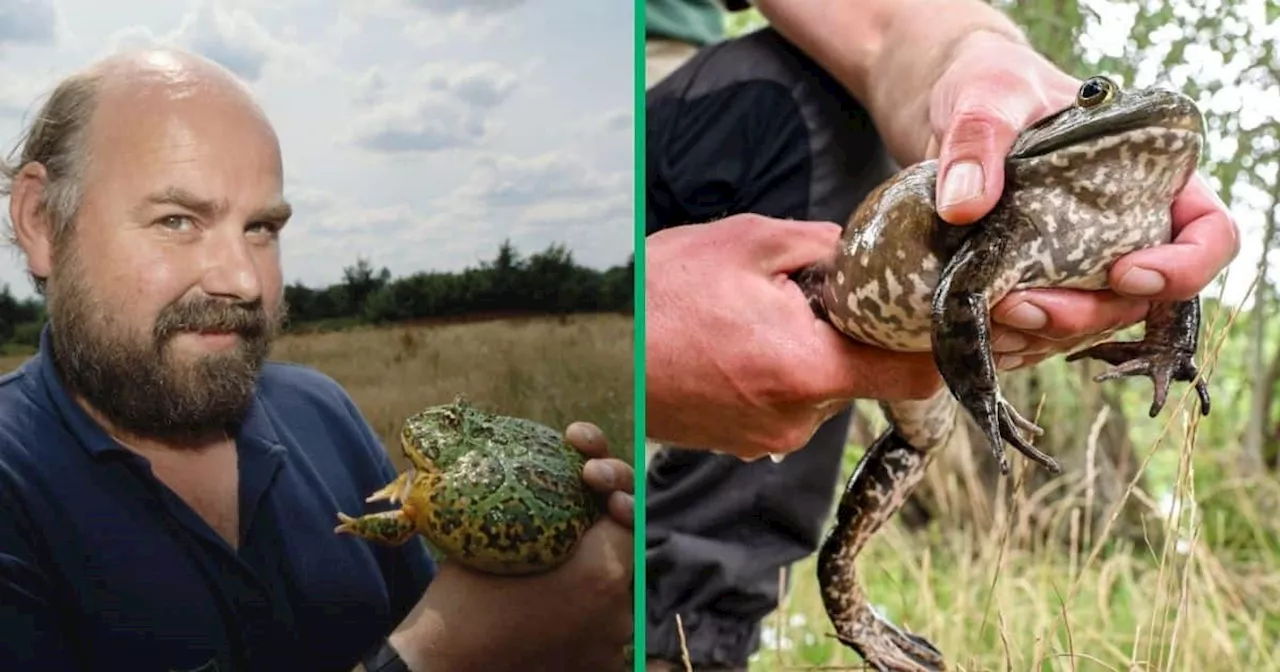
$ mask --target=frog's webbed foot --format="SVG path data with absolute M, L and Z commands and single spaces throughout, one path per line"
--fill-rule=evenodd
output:
M 334 528 L 335 533 L 355 535 L 371 541 L 393 546 L 401 545 L 410 539 L 416 531 L 416 527 L 409 513 L 402 509 L 363 515 L 355 517 L 339 512 L 338 516 L 340 524 Z
M 1166 402 L 1171 381 L 1189 382 L 1194 380 L 1202 415 L 1208 415 L 1210 410 L 1210 396 L 1204 378 L 1197 380 L 1198 370 L 1194 360 L 1199 330 L 1199 299 L 1184 302 L 1154 304 L 1147 319 L 1147 333 L 1142 341 L 1134 342 L 1111 341 L 1094 346 L 1068 356 L 1066 360 L 1070 362 L 1085 358 L 1097 359 L 1111 364 L 1113 368 L 1094 377 L 1095 383 L 1130 376 L 1145 375 L 1152 379 L 1154 387 L 1153 402 L 1149 412 L 1150 418 L 1158 415 Z
M 866 452 L 848 483 L 837 507 L 835 526 L 823 542 L 818 555 L 818 576 L 825 609 L 836 631 L 836 638 L 861 656 L 874 670 L 932 672 L 946 669 L 942 655 L 928 640 L 900 629 L 877 614 L 870 605 L 856 574 L 856 557 L 882 524 L 895 515 L 920 481 L 928 464 L 930 452 L 944 445 L 955 427 L 956 401 L 945 388 L 928 400 L 895 402 L 881 405 L 892 425 Z
M 990 247 L 1000 245 L 980 236 L 965 243 L 944 270 L 934 297 L 932 343 L 935 362 L 947 386 L 983 431 L 1002 474 L 1008 475 L 1010 468 L 1004 445 L 1006 441 L 1022 454 L 1054 474 L 1062 473 L 1056 461 L 1027 441 L 1019 430 L 1038 436 L 1043 434 L 1043 429 L 1020 415 L 1001 393 L 992 349 L 989 296 L 1000 294 L 1016 280 L 1016 275 L 993 266 L 1004 256 Z M 974 254 L 973 249 L 988 247 L 984 255 Z
M 941 652 L 926 639 L 902 630 L 883 619 L 869 609 L 861 620 L 856 636 L 837 635 L 837 639 L 854 650 L 866 661 L 870 668 L 879 672 L 942 672 L 946 667 Z

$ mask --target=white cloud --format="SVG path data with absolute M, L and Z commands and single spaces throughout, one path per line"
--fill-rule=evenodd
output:
M 504 102 L 517 89 L 518 81 L 514 73 L 492 62 L 479 62 L 455 67 L 432 65 L 422 68 L 406 79 L 397 81 L 375 66 L 355 80 L 353 99 L 369 107 L 357 121 L 352 140 L 356 145 L 370 151 L 390 153 L 429 152 L 484 145 L 500 128 L 489 119 L 489 112 Z
M 459 193 L 491 206 L 527 206 L 535 203 L 570 198 L 593 198 L 625 191 L 627 187 L 627 175 L 618 173 L 606 174 L 593 170 L 581 159 L 558 152 L 549 152 L 537 156 L 526 158 L 511 156 L 482 156 L 476 159 L 470 181 L 460 189 Z
M 629 133 L 609 132 L 610 126 L 628 127 L 633 94 L 631 7 L 624 3 L 413 2 L 406 0 L 217 0 L 168 2 L 164 0 L 58 0 L 52 39 L 9 44 L 0 36 L 0 141 L 17 139 L 22 123 L 59 77 L 121 47 L 167 43 L 199 51 L 245 77 L 279 133 L 286 167 L 286 194 L 296 209 L 281 245 L 286 277 L 316 287 L 341 280 L 342 268 L 362 256 L 400 276 L 430 270 L 456 270 L 491 258 L 503 239 L 511 238 L 526 255 L 559 241 L 581 262 L 599 268 L 624 263 L 632 247 Z M 0 280 L 27 296 L 30 287 L 18 264 L 0 256 Z M 50 35 L 48 30 L 4 22 L 12 0 L 0 0 L 0 34 Z
M 457 98 L 433 92 L 411 94 L 404 99 L 386 102 L 378 105 L 361 117 L 357 124 L 353 138 L 356 145 L 370 151 L 391 153 L 410 152 L 431 152 L 479 145 L 496 130 L 487 120 L 482 110 L 471 108 Z
M 463 12 L 478 14 L 493 14 L 507 11 L 525 4 L 525 0 L 407 0 L 410 5 L 427 11 L 446 14 L 450 13 Z
M 251 84 L 261 80 L 266 69 L 274 65 L 290 68 L 305 67 L 312 61 L 311 55 L 298 46 L 272 35 L 248 9 L 229 6 L 220 0 L 200 0 L 183 15 L 180 24 L 168 31 L 158 32 L 146 25 L 131 25 L 112 33 L 107 41 L 108 52 L 150 46 L 174 46 L 191 50 L 219 63 Z

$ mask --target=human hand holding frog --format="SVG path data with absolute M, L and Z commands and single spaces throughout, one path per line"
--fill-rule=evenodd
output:
M 589 529 L 571 558 L 556 570 L 532 576 L 506 577 L 474 572 L 455 563 L 443 562 L 423 597 L 389 640 L 412 671 L 448 672 L 455 670 L 541 670 L 590 671 L 623 668 L 623 646 L 631 641 L 633 630 L 632 584 L 633 578 L 633 469 L 625 462 L 608 456 L 607 440 L 597 426 L 580 422 L 569 425 L 565 440 L 588 457 L 582 476 L 605 507 L 600 519 Z
M 1224 205 L 1198 173 L 1175 201 L 1171 212 L 1174 235 L 1172 243 L 1131 253 L 1113 265 L 1109 273 L 1112 290 L 1037 289 L 1013 292 L 992 308 L 994 347 L 1004 369 L 1018 368 L 1070 350 L 1143 319 L 1151 301 L 1184 300 L 1197 295 L 1240 251 L 1238 231 Z M 926 146 L 923 158 L 940 158 L 938 190 L 939 214 L 951 224 L 964 225 L 978 220 L 996 205 L 1003 182 L 1003 159 L 1021 129 L 1071 101 L 1080 85 L 1027 46 L 1005 36 L 977 32 L 956 45 L 953 57 L 929 92 L 929 124 L 920 137 L 901 139 L 902 146 Z
M 646 245 L 647 385 L 650 437 L 690 447 L 717 448 L 748 458 L 796 450 L 849 398 L 889 399 L 925 397 L 941 384 L 928 358 L 845 344 L 810 314 L 800 290 L 786 278 L 791 272 L 825 257 L 814 245 L 835 245 L 839 227 L 818 223 L 795 224 L 748 215 L 736 215 L 714 223 L 669 230 L 650 236 Z M 757 0 L 753 5 L 785 36 L 845 85 L 870 112 L 885 143 L 900 166 L 939 156 L 943 175 L 939 182 L 940 215 L 955 226 L 974 222 L 990 211 L 1000 196 L 1004 159 L 1021 129 L 1072 101 L 1080 84 L 1033 50 L 1006 16 L 981 1 L 866 0 L 855 5 L 817 0 Z M 1172 207 L 1174 242 L 1126 255 L 1109 270 L 1114 291 L 1040 289 L 1012 293 L 992 308 L 994 351 L 1018 358 L 1002 361 L 1003 368 L 1014 368 L 1072 350 L 1143 318 L 1152 300 L 1182 300 L 1198 294 L 1239 252 L 1238 232 L 1229 215 L 1200 176 L 1195 176 Z M 945 170 L 968 159 L 982 166 L 963 181 L 979 188 L 973 198 L 952 197 Z M 763 223 L 778 228 L 786 244 L 770 243 L 761 232 Z

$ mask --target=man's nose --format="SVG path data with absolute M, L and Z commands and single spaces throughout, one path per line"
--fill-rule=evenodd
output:
M 252 252 L 250 244 L 243 236 L 230 231 L 220 231 L 209 240 L 202 286 L 203 291 L 212 296 L 219 296 L 242 301 L 256 301 L 262 297 L 262 285 L 258 260 Z

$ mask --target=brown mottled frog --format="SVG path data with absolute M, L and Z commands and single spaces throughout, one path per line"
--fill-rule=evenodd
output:
M 934 450 L 945 444 L 963 407 L 983 430 L 1003 474 L 1009 471 L 1004 442 L 1053 473 L 1061 472 L 1057 462 L 1033 446 L 1018 430 L 1038 435 L 1044 430 L 1022 417 L 1001 395 L 991 343 L 990 308 L 1012 290 L 1049 287 L 1105 289 L 1109 265 L 1129 252 L 1170 241 L 1172 202 L 1197 167 L 1203 144 L 1203 118 L 1195 103 L 1184 94 L 1158 89 L 1123 91 L 1109 78 L 1095 76 L 1082 83 L 1074 103 L 1022 131 L 1007 157 L 1004 193 L 990 214 L 971 226 L 952 226 L 937 216 L 934 199 L 938 162 L 932 159 L 904 169 L 871 192 L 846 225 L 833 262 L 795 275 L 816 313 L 850 338 L 892 350 L 931 351 L 945 385 L 932 399 L 881 403 L 890 427 L 870 447 L 853 474 L 838 505 L 836 522 L 819 551 L 819 578 L 824 604 L 840 639 L 878 670 L 945 670 L 942 654 L 927 640 L 898 628 L 872 611 L 855 574 L 854 561 L 870 537 L 901 507 L 921 478 Z M 1140 374 L 1154 381 L 1153 418 L 1163 407 L 1171 380 L 1194 381 L 1202 413 L 1208 415 L 1211 398 L 1194 362 L 1200 326 L 1199 297 L 1184 302 L 1154 303 L 1145 319 L 1146 333 L 1140 342 L 1105 342 L 1069 355 L 1068 361 L 1089 357 L 1114 365 L 1094 381 Z

